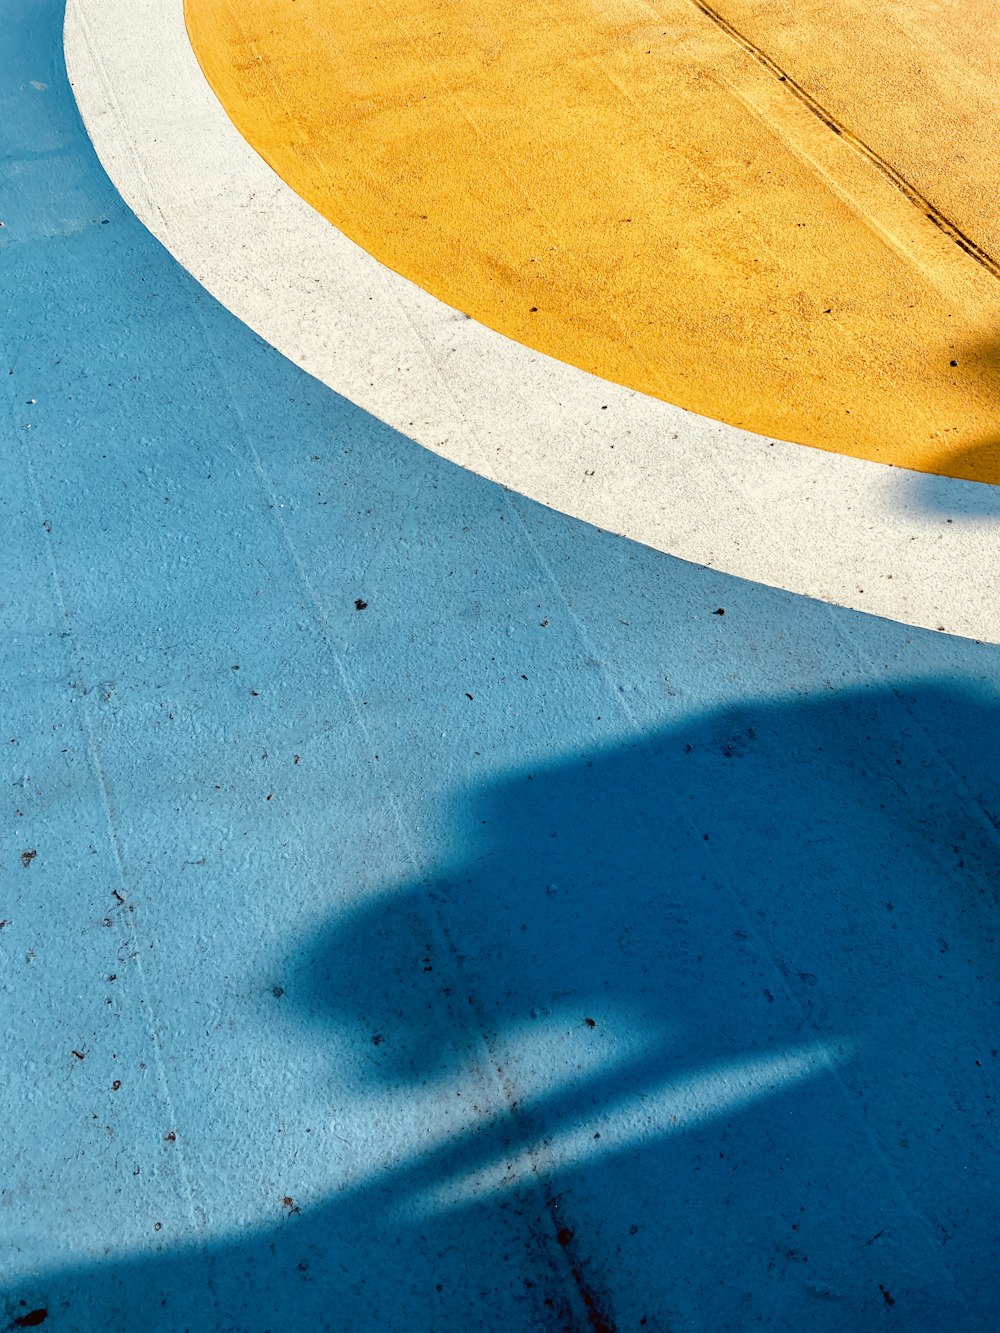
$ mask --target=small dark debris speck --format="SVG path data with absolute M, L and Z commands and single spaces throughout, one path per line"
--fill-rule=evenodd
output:
M 174 1143 L 177 1137 L 175 1132 L 171 1130 L 165 1133 L 163 1137 L 165 1142 L 170 1143 Z
M 474 697 L 471 693 L 467 692 L 465 692 L 465 697 L 471 701 L 474 701 Z
M 951 360 L 950 362 L 950 366 L 952 367 L 956 367 L 959 365 L 958 364 L 957 360 Z
M 121 1086 L 121 1080 L 115 1080 L 112 1084 L 112 1090 L 116 1091 L 120 1090 Z
M 585 1017 L 584 1022 L 588 1028 L 592 1029 L 596 1028 L 596 1020 L 590 1017 Z
M 879 1288 L 882 1293 L 883 1299 L 888 1306 L 892 1306 L 895 1304 L 895 1300 L 887 1289 L 881 1284 L 879 1284 Z
M 557 1233 L 556 1239 L 561 1246 L 565 1247 L 569 1245 L 573 1239 L 574 1233 L 572 1229 L 568 1227 L 561 1227 Z
M 272 995 L 276 998 L 281 998 L 284 994 L 284 988 L 280 985 L 275 985 L 272 989 Z
M 23 868 L 28 868 L 33 860 L 37 857 L 37 850 L 31 849 L 27 849 L 22 852 L 20 857 Z
M 19 1328 L 39 1327 L 48 1317 L 48 1310 L 45 1308 L 37 1308 L 13 1320 L 12 1327 Z
M 85 1052 L 80 1051 L 76 1049 L 72 1049 L 72 1054 L 75 1058 L 81 1061 L 85 1060 Z
M 725 616 L 725 609 L 720 607 L 715 610 L 712 614 L 719 616 Z
M 379 1046 L 383 1042 L 384 1038 L 381 1033 L 375 1033 L 372 1038 L 372 1042 L 373 1046 Z
M 359 598 L 354 601 L 355 609 L 360 612 L 368 608 L 368 602 L 360 598 Z

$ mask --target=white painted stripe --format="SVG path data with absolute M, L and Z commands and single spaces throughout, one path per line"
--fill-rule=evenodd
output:
M 304 370 L 422 445 L 478 473 L 575 517 L 701 565 L 900 621 L 1000 642 L 1000 488 L 913 473 L 752 435 L 600 380 L 521 346 L 456 312 L 389 270 L 346 238 L 288 188 L 238 134 L 204 78 L 186 37 L 182 0 L 68 0 L 65 41 L 70 80 L 100 159 L 128 205 L 173 254 L 219 301 Z

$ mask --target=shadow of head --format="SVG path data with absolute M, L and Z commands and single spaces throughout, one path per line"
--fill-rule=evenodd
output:
M 337 1025 L 367 1049 L 370 1078 L 405 1083 L 440 1076 L 478 1059 L 496 1032 L 596 1024 L 623 1043 L 640 1036 L 646 1053 L 670 1046 L 676 1060 L 713 1050 L 720 1057 L 787 1037 L 822 1004 L 825 1023 L 848 1032 L 865 1022 L 866 1005 L 886 1005 L 899 1018 L 895 1060 L 942 1026 L 922 982 L 898 973 L 899 922 L 906 919 L 911 947 L 939 968 L 937 939 L 961 934 L 965 951 L 988 953 L 998 882 L 996 847 L 1000 792 L 1000 713 L 992 696 L 944 681 L 891 690 L 872 688 L 807 702 L 796 699 L 698 718 L 624 746 L 518 773 L 481 792 L 459 795 L 441 815 L 451 829 L 453 855 L 436 878 L 397 886 L 338 922 L 299 953 L 300 971 L 289 990 L 315 1026 Z

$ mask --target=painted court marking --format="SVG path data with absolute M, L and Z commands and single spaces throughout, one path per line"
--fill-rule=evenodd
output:
M 959 184 L 956 205 L 974 195 L 996 115 L 984 111 L 970 128 L 970 152 L 956 153 L 959 130 L 926 148 L 928 163 L 909 180 L 891 162 L 909 146 L 890 135 L 882 154 L 865 140 L 901 114 L 897 105 L 879 106 L 864 78 L 824 79 L 825 62 L 803 74 L 819 92 L 840 92 L 846 123 L 716 11 L 691 0 L 594 6 L 589 0 L 529 0 L 515 12 L 501 0 L 477 0 L 446 10 L 428 0 L 356 9 L 337 0 L 185 0 L 188 31 L 205 74 L 240 133 L 296 192 L 364 249 L 445 302 L 517 341 L 601 377 L 762 435 L 909 468 L 985 482 L 1000 482 L 1000 455 L 993 447 L 1000 378 L 991 350 L 1000 311 L 1000 272 L 987 253 L 919 189 L 942 154 Z M 960 75 L 941 84 L 915 81 L 905 100 L 929 119 L 952 124 L 969 91 Z M 896 55 L 896 34 L 863 24 L 855 40 L 887 64 Z M 960 54 L 964 25 L 929 26 L 927 41 Z M 818 41 L 802 24 L 807 56 Z M 742 21 L 755 34 L 762 20 L 754 13 Z M 988 236 L 988 217 L 966 224 Z
M 237 132 L 208 86 L 187 40 L 181 0 L 155 0 L 139 9 L 120 0 L 71 0 L 67 11 L 66 48 L 71 80 L 96 150 L 127 203 L 212 294 L 293 361 L 365 409 L 441 455 L 564 512 L 702 565 L 897 620 L 983 639 L 1000 639 L 997 491 L 991 486 L 920 474 L 766 439 L 611 384 L 524 347 L 450 308 L 381 264 L 327 223 L 272 172 Z
M 98 166 L 58 58 L 65 0 L 0 0 L 0 153 L 8 169 L 0 244 L 13 314 L 4 330 L 2 505 L 9 561 L 0 613 L 8 813 L 0 939 L 6 1005 L 0 1325 L 199 1333 L 266 1327 L 365 1330 L 494 1327 L 700 1327 L 803 1327 L 823 1333 L 901 1326 L 993 1331 L 1000 1325 L 993 1255 L 1000 1059 L 994 1053 L 1000 647 L 893 623 L 671 558 L 520 497 L 389 429 L 276 352 L 201 287 L 137 220 Z M 343 301 L 418 318 L 374 264 L 369 288 L 342 286 Z M 197 171 L 156 220 L 168 240 L 198 220 Z M 596 398 L 590 448 L 620 443 L 626 396 Z M 249 284 L 271 220 L 266 192 L 232 272 Z M 367 382 L 396 383 L 405 413 L 415 373 L 390 344 Z M 511 440 L 510 473 L 536 458 L 531 430 Z M 291 270 L 315 288 L 322 248 Z M 472 325 L 431 302 L 446 331 Z M 504 401 L 484 361 L 482 396 Z M 454 384 L 439 344 L 440 395 Z M 553 421 L 566 395 L 552 371 Z

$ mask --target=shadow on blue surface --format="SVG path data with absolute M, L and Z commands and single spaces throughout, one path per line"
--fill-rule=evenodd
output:
M 996 1328 L 996 977 L 997 651 L 855 615 L 683 564 L 595 532 L 448 466 L 308 379 L 237 325 L 138 227 L 95 165 L 63 81 L 57 0 L 2 0 L 5 157 L 6 382 L 15 422 L 3 496 L 11 557 L 3 623 L 19 698 L 12 924 L 5 931 L 7 1261 L 38 1276 L 5 1296 L 9 1322 L 39 1310 L 62 1331 L 355 1329 L 777 1329 Z M 335 1122 L 328 1159 L 297 1142 L 319 1196 L 300 1204 L 283 1184 L 292 1153 L 278 1159 L 280 1122 L 314 1114 Z M 193 1212 L 152 1233 L 182 1188 L 161 1140 L 176 1116 L 205 1216 L 201 1241 Z M 432 838 L 414 793 L 454 790 Z M 263 1192 L 280 1220 L 235 1231 Z M 161 1051 L 173 1102 L 142 1071 Z M 300 1083 L 275 1086 L 279 1043 Z M 69 1054 L 80 1029 L 91 1043 L 85 1064 Z
M 881 1329 L 890 1310 L 906 1329 L 995 1328 L 1000 1306 L 995 1256 L 998 1061 L 996 959 L 999 710 L 990 695 L 954 682 L 834 694 L 823 700 L 719 713 L 577 761 L 549 764 L 458 798 L 447 816 L 459 857 L 440 876 L 394 887 L 287 955 L 282 998 L 292 1040 L 315 1044 L 304 1057 L 337 1102 L 337 1070 L 323 1068 L 324 1049 L 360 1051 L 370 1089 L 407 1087 L 436 1101 L 435 1142 L 300 1214 L 291 1200 L 279 1225 L 189 1250 L 128 1260 L 114 1255 L 88 1269 L 47 1277 L 7 1299 L 8 1316 L 45 1307 L 53 1329 L 238 1330 L 334 1329 L 611 1329 Z M 478 1071 L 484 1099 L 441 1135 L 441 1112 Z

